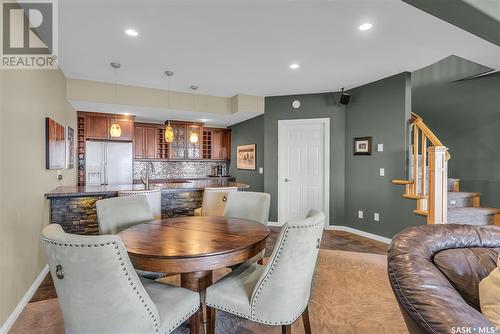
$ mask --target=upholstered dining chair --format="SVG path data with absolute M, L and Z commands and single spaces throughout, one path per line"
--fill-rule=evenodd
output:
M 242 218 L 254 221 L 263 224 L 267 226 L 270 206 L 270 195 L 266 193 L 258 192 L 240 191 L 242 192 L 233 192 L 227 194 L 227 201 L 223 215 L 227 217 Z
M 290 333 L 292 324 L 298 317 L 302 316 L 306 333 L 311 333 L 308 310 L 308 306 L 312 281 L 321 240 L 325 221 L 325 216 L 321 211 L 311 210 L 305 219 L 287 222 L 282 228 L 269 261 L 265 266 L 255 263 L 247 262 L 205 290 L 208 319 L 208 334 L 215 334 L 216 309 L 231 313 L 262 324 L 282 326 L 282 333 Z
M 47 254 L 48 262 L 63 315 L 66 333 L 170 333 L 187 319 L 191 317 L 200 317 L 200 298 L 198 293 L 182 288 L 138 277 L 130 261 L 126 250 L 120 238 L 114 235 L 87 236 L 66 234 L 59 224 L 51 224 L 43 229 L 41 239 Z
M 154 220 L 154 217 L 147 199 L 145 195 L 116 197 L 100 200 L 96 202 L 96 207 L 99 230 L 101 234 L 116 234 L 125 229 L 132 226 Z
M 157 188 L 159 189 L 141 190 L 118 191 L 118 197 L 127 196 L 139 196 L 143 195 L 146 196 L 154 218 L 154 220 L 161 220 L 161 204 L 162 188 Z
M 194 216 L 223 216 L 225 207 L 226 206 L 227 196 L 229 192 L 235 192 L 239 189 L 236 187 L 228 187 L 214 188 L 208 187 L 204 189 L 202 203 L 202 207 L 194 210 Z
M 116 197 L 100 200 L 96 202 L 96 209 L 100 234 L 116 234 L 129 227 L 154 220 L 154 217 L 150 207 L 148 199 L 145 195 L 135 195 L 133 196 Z M 157 279 L 165 275 L 164 273 L 160 273 L 137 270 L 139 276 L 151 279 Z
M 240 192 L 229 193 L 227 197 L 227 203 L 224 210 L 224 216 L 228 217 L 248 219 L 262 224 L 268 226 L 268 221 L 270 206 L 270 195 L 266 193 L 242 191 Z M 265 249 L 262 252 L 251 259 L 252 263 L 258 260 L 259 264 L 263 264 L 263 258 L 265 253 Z

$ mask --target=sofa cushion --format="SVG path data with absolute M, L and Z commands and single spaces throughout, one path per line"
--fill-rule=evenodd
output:
M 453 248 L 437 252 L 432 261 L 448 279 L 454 287 L 469 304 L 480 311 L 479 294 L 479 284 L 485 277 L 489 275 L 492 270 L 496 268 L 496 262 L 500 252 L 500 248 Z
M 500 270 L 498 266 L 485 278 L 480 282 L 479 286 L 479 290 L 481 310 L 482 314 L 495 325 L 496 329 L 500 332 Z M 497 263 L 500 265 L 500 262 Z

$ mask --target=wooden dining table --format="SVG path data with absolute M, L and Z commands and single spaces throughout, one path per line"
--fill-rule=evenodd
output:
M 225 217 L 201 216 L 172 218 L 140 224 L 126 229 L 119 233 L 127 250 L 134 267 L 140 270 L 173 274 L 180 274 L 181 286 L 203 294 L 206 288 L 212 284 L 212 274 L 215 269 L 230 267 L 247 261 L 264 250 L 266 246 L 266 240 L 270 232 L 266 226 L 256 222 L 245 219 Z M 195 332 L 202 332 L 203 325 L 200 317 L 192 317 L 189 324 L 196 328 Z

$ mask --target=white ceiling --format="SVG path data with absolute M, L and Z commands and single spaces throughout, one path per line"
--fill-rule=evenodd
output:
M 113 73 L 109 67 L 110 60 L 123 63 L 118 76 L 119 83 L 166 89 L 166 79 L 162 72 L 167 69 L 175 72 L 171 85 L 172 90 L 189 91 L 190 84 L 198 84 L 200 93 L 224 96 L 232 96 L 239 93 L 265 96 L 334 91 L 343 87 L 350 88 L 404 71 L 413 71 L 451 55 L 456 55 L 496 69 L 500 69 L 500 48 L 467 32 L 398 0 L 372 1 L 84 1 L 62 0 L 59 7 L 59 53 L 60 66 L 68 77 L 91 80 L 113 82 Z M 362 22 L 371 22 L 374 28 L 363 33 L 357 29 Z M 140 36 L 133 38 L 124 34 L 124 30 L 130 27 L 136 29 Z M 293 71 L 288 67 L 293 62 L 300 63 L 300 69 Z

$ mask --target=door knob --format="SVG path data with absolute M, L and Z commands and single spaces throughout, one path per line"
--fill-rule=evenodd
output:
M 283 180 L 286 182 L 290 182 L 290 179 L 286 178 Z

